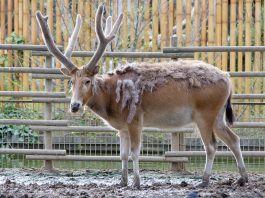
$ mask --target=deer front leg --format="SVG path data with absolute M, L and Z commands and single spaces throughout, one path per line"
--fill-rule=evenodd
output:
M 120 155 L 122 162 L 122 176 L 120 184 L 122 186 L 127 186 L 128 184 L 128 159 L 130 150 L 130 139 L 128 131 L 119 131 L 120 141 Z
M 133 162 L 133 171 L 134 175 L 133 182 L 133 187 L 137 188 L 138 190 L 140 187 L 140 183 L 139 168 L 139 164 L 140 146 L 141 139 L 142 125 L 142 121 L 138 120 L 135 120 L 128 126 L 131 143 L 131 155 Z

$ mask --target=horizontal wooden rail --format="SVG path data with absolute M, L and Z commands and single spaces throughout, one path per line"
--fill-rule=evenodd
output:
M 54 150 L 38 149 L 0 149 L 0 154 L 17 154 L 34 155 L 57 155 L 55 156 L 60 155 L 66 155 L 66 151 L 64 150 Z
M 33 68 L 27 67 L 0 67 L 0 73 L 30 73 L 34 74 L 42 75 L 44 76 L 41 78 L 46 78 L 50 75 L 43 75 L 44 74 L 58 74 L 58 76 L 56 75 L 51 75 L 54 76 L 56 78 L 62 78 L 63 76 L 59 68 L 45 68 L 37 67 Z M 230 76 L 233 77 L 265 77 L 265 72 L 229 72 Z M 59 77 L 60 76 L 62 77 Z
M 191 53 L 181 53 L 165 54 L 161 52 L 105 52 L 103 55 L 103 57 L 122 58 L 176 58 L 174 59 L 181 58 L 193 58 L 195 54 Z M 95 52 L 93 51 L 73 51 L 72 57 L 91 57 L 93 56 Z M 32 52 L 32 56 L 49 56 L 52 55 L 48 52 Z
M 0 103 L 70 103 L 71 99 L 72 98 L 31 98 L 33 99 L 23 100 L 0 100 Z M 233 105 L 265 105 L 265 102 L 253 102 L 249 101 L 251 102 L 232 102 Z
M 53 68 L 45 68 L 37 67 L 33 68 L 27 67 L 0 67 L 0 72 L 3 73 L 28 73 L 45 74 L 62 74 L 60 70 L 61 69 Z
M 58 74 L 33 74 L 30 76 L 34 79 L 48 79 L 50 80 L 55 79 L 70 79 L 70 77 Z
M 0 124 L 9 125 L 35 125 L 52 126 L 68 126 L 69 122 L 69 120 L 25 120 L 19 119 L 21 120 L 15 119 L 0 119 Z
M 265 122 L 235 122 L 232 127 L 233 128 L 265 128 Z
M 11 103 L 69 103 L 71 99 L 72 98 L 40 98 L 34 97 L 34 98 L 22 100 L 0 100 L 0 103 L 6 103 L 4 102 Z
M 265 50 L 265 46 L 203 46 L 201 47 L 169 47 L 163 48 L 163 53 L 184 53 L 201 52 L 264 52 Z
M 265 72 L 229 72 L 230 76 L 233 77 L 265 77 Z
M 118 131 L 110 127 L 100 126 L 70 126 L 66 127 L 54 126 L 31 126 L 32 129 L 38 131 L 61 131 L 74 132 L 72 131 L 81 132 L 116 132 Z M 174 133 L 181 132 L 185 133 L 189 133 L 193 132 L 193 128 L 185 128 L 167 129 L 149 128 L 144 128 L 143 132 L 159 132 Z
M 38 45 L 22 44 L 0 44 L 0 49 L 3 50 L 29 50 L 33 51 L 31 50 L 38 51 L 48 51 L 48 50 L 46 45 Z M 61 46 L 56 46 L 61 50 L 64 48 Z
M 70 126 L 66 127 L 54 126 L 31 126 L 32 129 L 38 131 L 66 131 L 88 132 L 114 132 L 118 131 L 110 127 L 100 126 L 92 127 L 94 126 Z M 156 132 L 175 133 L 181 132 L 185 133 L 189 133 L 193 132 L 194 129 L 192 128 L 181 128 L 169 129 L 149 128 L 150 127 L 142 129 L 145 132 Z M 235 122 L 233 126 L 231 127 L 236 128 L 265 128 L 265 122 Z
M 69 103 L 71 100 L 71 98 L 63 97 L 63 95 L 62 95 L 59 97 L 54 96 L 54 97 L 40 96 L 32 97 L 31 99 L 25 100 L 0 100 L 0 102 L 15 102 L 34 103 L 43 103 L 47 102 L 54 103 Z M 265 99 L 265 94 L 234 94 L 232 99 L 236 100 L 237 99 Z M 231 102 L 239 105 L 261 105 L 264 103 L 260 102 Z M 0 91 L 0 96 L 7 96 L 11 97 L 12 96 L 7 94 L 1 95 L 1 92 Z M 22 97 L 26 97 L 24 96 L 19 96 Z M 41 93 L 40 91 L 39 93 Z
M 205 151 L 167 151 L 169 152 L 165 152 L 165 156 L 168 157 L 187 157 L 202 156 L 206 156 Z M 265 151 L 242 151 L 243 156 L 248 157 L 265 157 Z M 233 156 L 233 153 L 230 151 L 217 151 L 215 155 L 216 156 L 225 156 L 223 157 L 229 156 Z
M 0 96 L 9 97 L 47 97 L 47 98 L 51 97 L 62 98 L 66 97 L 66 94 L 63 92 L 41 92 L 25 91 L 0 91 Z
M 26 159 L 31 160 L 65 160 L 70 161 L 68 160 L 75 161 L 121 161 L 120 156 L 93 156 L 73 155 L 59 156 L 45 155 L 38 156 L 36 155 L 26 155 Z M 188 158 L 182 157 L 169 158 L 162 156 L 139 156 L 139 160 L 145 162 L 188 162 Z M 131 160 L 131 158 L 128 159 Z
M 231 97 L 234 99 L 265 99 L 265 94 L 235 94 Z

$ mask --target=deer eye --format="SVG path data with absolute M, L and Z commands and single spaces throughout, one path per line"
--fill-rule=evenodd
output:
M 90 82 L 90 80 L 86 80 L 85 83 L 85 85 L 88 85 Z

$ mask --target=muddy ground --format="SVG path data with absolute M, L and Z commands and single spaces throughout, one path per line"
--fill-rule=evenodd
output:
M 134 189 L 130 186 L 126 187 L 121 187 L 118 185 L 120 177 L 119 171 L 93 171 L 89 170 L 85 171 L 76 171 L 72 172 L 66 171 L 62 171 L 54 173 L 49 173 L 34 169 L 0 169 L 0 198 L 11 197 L 21 197 L 25 198 L 30 197 L 38 198 L 55 197 L 129 197 L 141 197 L 148 198 L 165 197 L 169 198 L 178 197 L 187 197 L 191 198 L 200 197 L 249 197 L 253 198 L 260 197 L 265 197 L 265 174 L 250 174 L 248 184 L 242 187 L 232 184 L 238 178 L 238 174 L 234 173 L 223 173 L 213 174 L 210 186 L 205 189 L 198 189 L 194 187 L 201 179 L 200 175 L 196 174 L 180 174 L 169 172 L 147 171 L 141 171 L 141 181 L 142 185 L 140 190 Z M 130 174 L 130 185 L 132 181 L 132 174 Z

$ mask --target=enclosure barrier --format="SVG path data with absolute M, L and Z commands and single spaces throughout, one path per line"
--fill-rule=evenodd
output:
M 44 117 L 43 121 L 38 120 L 34 121 L 24 120 L 0 120 L 0 124 L 25 124 L 31 126 L 32 130 L 44 131 L 44 143 L 45 149 L 41 150 L 31 149 L 12 149 L 0 150 L 0 153 L 17 153 L 26 154 L 26 159 L 45 160 L 45 169 L 53 169 L 52 160 L 66 160 L 113 161 L 120 161 L 120 156 L 77 156 L 69 155 L 65 156 L 66 152 L 63 150 L 52 150 L 52 131 L 68 131 L 91 132 L 115 132 L 114 129 L 107 127 L 98 127 L 68 126 L 66 121 L 57 121 L 51 120 L 51 107 L 53 103 L 69 102 L 70 99 L 66 97 L 65 93 L 60 92 L 54 93 L 51 89 L 51 85 L 52 79 L 61 79 L 68 78 L 61 74 L 59 69 L 48 68 L 52 66 L 52 59 L 51 55 L 47 50 L 46 46 L 24 45 L 0 45 L 0 49 L 17 50 L 36 50 L 31 53 L 32 56 L 46 56 L 45 64 L 46 68 L 36 68 L 16 67 L 0 68 L 0 72 L 7 73 L 31 73 L 31 78 L 41 78 L 45 79 L 45 92 L 7 92 L 1 91 L 0 96 L 7 97 L 28 97 L 32 99 L 14 100 L 12 102 L 41 102 L 45 103 Z M 165 53 L 157 52 L 106 52 L 103 56 L 108 57 L 131 58 L 170 58 L 174 59 L 181 58 L 192 58 L 194 52 L 223 52 L 240 51 L 245 52 L 258 51 L 265 52 L 265 46 L 244 46 L 240 47 L 236 46 L 212 46 L 210 47 L 194 47 L 172 48 L 166 48 L 162 51 Z M 144 128 L 144 132 L 150 131 L 155 132 L 164 132 L 172 134 L 171 143 L 171 152 L 166 152 L 165 156 L 157 157 L 141 156 L 140 161 L 149 161 L 172 162 L 172 165 L 177 165 L 188 161 L 187 156 L 205 156 L 205 151 L 183 151 L 184 147 L 183 142 L 185 133 L 193 132 L 193 128 L 171 129 L 166 129 Z M 265 77 L 265 72 L 230 72 L 230 77 Z M 249 122 L 235 123 L 234 127 L 241 128 L 265 128 L 265 123 Z M 234 94 L 232 99 L 265 99 L 265 94 Z M 95 52 L 77 52 L 73 52 L 73 56 L 78 57 L 91 57 Z M 245 152 L 244 150 L 243 155 L 250 156 L 264 156 L 264 152 Z M 231 152 L 217 152 L 217 155 L 224 156 L 230 156 Z M 176 169 L 183 168 L 178 166 L 172 167 Z
M 168 157 L 188 157 L 201 156 L 205 156 L 205 151 L 183 151 L 179 152 L 173 151 L 167 151 L 169 152 L 165 152 L 165 156 Z M 242 155 L 246 157 L 265 157 L 265 151 L 242 151 Z M 216 151 L 215 156 L 229 157 L 234 155 L 233 154 L 231 151 L 230 151 Z
M 40 149 L 5 149 L 1 148 L 0 150 L 0 154 L 17 154 L 34 155 L 57 155 L 55 156 L 60 155 L 66 155 L 66 151 L 64 150 L 56 150 Z
M 33 160 L 68 160 L 73 161 L 71 160 L 78 161 L 120 161 L 120 156 L 91 156 L 71 155 L 63 156 L 43 155 L 39 156 L 37 155 L 26 155 L 26 159 Z M 145 162 L 175 162 L 173 163 L 182 162 L 188 162 L 188 158 L 184 157 L 169 157 L 169 158 L 165 156 L 139 156 L 139 160 Z M 130 156 L 128 160 L 132 160 Z
M 11 125 L 29 125 L 33 126 L 35 125 L 52 126 L 68 126 L 69 121 L 67 120 L 28 120 L 6 119 L 0 119 L 0 124 Z
M 50 91 L 42 92 L 25 91 L 0 91 L 0 98 L 1 96 L 8 97 L 49 97 L 47 98 L 51 97 L 62 98 L 66 97 L 66 94 L 63 92 L 59 92 L 55 93 Z

